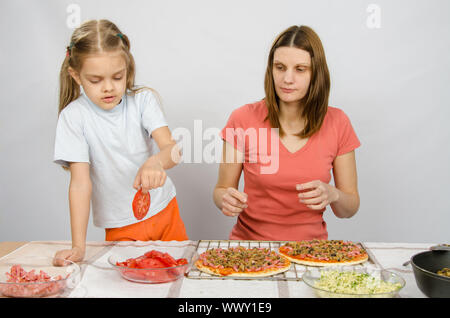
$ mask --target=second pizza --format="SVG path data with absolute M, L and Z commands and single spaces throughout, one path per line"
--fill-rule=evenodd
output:
M 200 255 L 195 264 L 199 270 L 209 274 L 223 276 L 250 277 L 261 277 L 275 275 L 287 271 L 290 267 L 291 262 L 286 258 L 267 248 L 247 248 L 240 246 L 225 249 L 219 248 L 210 249 Z
M 368 260 L 368 255 L 364 248 L 358 244 L 350 241 L 336 240 L 311 240 L 307 241 L 289 242 L 279 248 L 279 253 L 295 263 L 310 266 L 324 266 L 347 265 L 353 265 L 362 263 Z

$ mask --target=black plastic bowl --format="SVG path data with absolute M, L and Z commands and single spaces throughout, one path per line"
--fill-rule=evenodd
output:
M 437 274 L 437 271 L 441 270 L 445 267 L 450 268 L 450 251 L 426 251 L 415 255 L 411 258 L 411 262 L 417 286 L 426 296 L 434 298 L 450 298 L 450 277 L 446 277 Z

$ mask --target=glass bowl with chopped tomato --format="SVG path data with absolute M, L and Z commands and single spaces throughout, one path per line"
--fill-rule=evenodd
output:
M 149 249 L 146 253 L 141 253 L 136 257 L 125 257 L 124 255 L 116 254 L 109 256 L 108 261 L 111 266 L 125 279 L 133 282 L 144 283 L 165 283 L 177 280 L 183 276 L 188 272 L 192 264 L 189 260 L 191 258 L 174 258 L 170 253 L 153 249 Z
M 80 280 L 80 267 L 75 263 L 70 261 L 66 261 L 67 266 L 53 266 L 53 257 L 28 256 L 13 258 L 9 257 L 0 259 L 0 295 L 4 297 L 36 298 L 41 297 L 66 297 L 76 286 Z
M 359 266 L 332 266 L 328 267 L 309 267 L 303 275 L 302 279 L 304 283 L 314 290 L 317 296 L 323 298 L 393 298 L 398 297 L 398 294 L 405 285 L 405 280 L 399 275 L 391 271 L 375 268 L 371 268 Z

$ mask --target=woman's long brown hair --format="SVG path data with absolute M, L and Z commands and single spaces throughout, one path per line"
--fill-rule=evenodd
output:
M 273 78 L 273 66 L 274 54 L 277 48 L 282 47 L 295 47 L 309 52 L 311 59 L 311 78 L 308 92 L 302 100 L 303 109 L 302 118 L 304 118 L 306 123 L 304 129 L 296 135 L 301 138 L 306 138 L 311 136 L 319 130 L 325 117 L 328 107 L 328 102 L 330 87 L 330 77 L 323 47 L 320 39 L 316 33 L 309 27 L 305 26 L 291 26 L 276 37 L 269 54 L 267 68 L 265 76 L 265 100 L 268 110 L 268 114 L 266 120 L 269 120 L 272 127 L 279 129 L 279 135 L 283 136 L 284 132 L 280 124 L 279 118 L 280 114 L 279 99 L 276 93 Z

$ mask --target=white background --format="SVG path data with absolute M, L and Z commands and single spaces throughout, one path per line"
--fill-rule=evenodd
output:
M 72 31 L 67 23 L 71 16 L 67 9 L 72 2 L 79 6 L 81 20 L 108 18 L 131 38 L 131 48 L 137 64 L 137 84 L 154 87 L 163 98 L 164 108 L 171 129 L 186 128 L 194 135 L 194 120 L 202 120 L 203 130 L 223 127 L 233 109 L 264 98 L 263 80 L 268 51 L 276 35 L 291 25 L 308 25 L 318 33 L 324 45 L 332 81 L 330 105 L 343 109 L 350 118 L 362 145 L 356 152 L 361 206 L 359 211 L 352 219 L 336 219 L 329 207 L 325 213 L 330 239 L 396 242 L 450 242 L 450 193 L 448 184 L 450 175 L 449 81 L 450 77 L 450 2 L 445 0 L 421 1 L 366 1 L 362 0 L 328 1 L 205 0 L 173 1 L 64 1 L 60 0 L 24 1 L 0 1 L 0 61 L 1 65 L 0 148 L 0 241 L 55 240 L 71 240 L 68 204 L 69 174 L 52 162 L 58 102 L 58 75 Z M 235 221 L 221 214 L 212 201 L 212 192 L 217 179 L 218 164 L 186 163 L 168 171 L 176 186 L 181 212 L 190 239 L 226 239 Z M 104 240 L 104 231 L 93 226 L 91 217 L 87 240 Z M 380 28 L 372 28 L 370 6 L 373 2 L 380 10 Z

